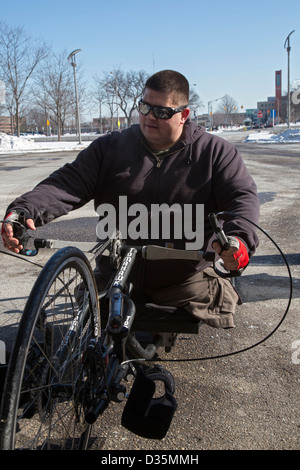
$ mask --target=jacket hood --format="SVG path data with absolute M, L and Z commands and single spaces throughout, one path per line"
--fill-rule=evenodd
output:
M 192 120 L 188 119 L 185 124 L 184 127 L 184 132 L 182 141 L 184 145 L 188 145 L 194 142 L 202 135 L 206 132 L 206 131 L 205 127 L 201 126 L 197 126 Z

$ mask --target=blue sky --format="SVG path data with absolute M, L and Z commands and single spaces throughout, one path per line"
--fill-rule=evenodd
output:
M 290 31 L 295 30 L 291 38 L 291 80 L 300 79 L 300 2 L 296 0 L 250 0 L 223 0 L 135 0 L 53 0 L 49 1 L 35 0 L 15 0 L 11 2 L 2 0 L 0 19 L 12 26 L 22 26 L 34 38 L 44 38 L 57 53 L 65 50 L 69 53 L 78 48 L 83 50 L 76 56 L 83 69 L 87 82 L 92 83 L 92 76 L 119 67 L 125 71 L 134 70 L 144 70 L 149 73 L 167 68 L 178 70 L 187 77 L 191 85 L 196 84 L 195 88 L 204 104 L 203 112 L 207 112 L 207 103 L 227 93 L 245 108 L 255 108 L 257 102 L 275 94 L 275 70 L 282 70 L 283 91 L 287 91 L 287 53 L 284 47 L 285 40 Z

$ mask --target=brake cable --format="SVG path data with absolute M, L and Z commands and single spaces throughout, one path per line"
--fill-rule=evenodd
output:
M 156 358 L 155 362 L 192 362 L 208 360 L 223 358 L 231 356 L 242 353 L 255 348 L 263 343 L 269 339 L 279 328 L 285 319 L 288 313 L 291 304 L 293 292 L 293 281 L 291 272 L 289 264 L 286 257 L 278 245 L 272 237 L 261 227 L 247 218 L 239 214 L 225 211 L 223 211 L 216 214 L 218 216 L 225 215 L 229 215 L 242 218 L 254 226 L 267 236 L 267 237 L 273 244 L 276 247 L 285 263 L 288 272 L 289 282 L 289 293 L 288 302 L 285 311 L 277 325 L 273 329 L 269 334 L 262 339 L 258 341 L 252 345 L 232 352 L 211 356 L 200 357 L 183 359 L 166 359 Z
M 30 258 L 19 255 L 15 253 L 5 251 L 1 249 L 0 248 L 0 253 L 11 256 L 15 258 L 17 258 L 32 264 L 37 266 L 41 268 L 45 267 L 44 266 L 31 260 Z
M 289 280 L 289 293 L 288 302 L 285 311 L 277 325 L 273 329 L 269 334 L 262 339 L 258 341 L 252 345 L 232 352 L 211 356 L 198 357 L 194 358 L 178 359 L 166 359 L 158 358 L 146 361 L 148 362 L 192 362 L 216 359 L 228 357 L 248 351 L 257 347 L 269 339 L 279 328 L 285 319 L 288 313 L 291 304 L 293 292 L 293 281 L 291 272 L 289 264 L 286 257 L 279 246 L 271 236 L 261 227 L 257 224 L 247 218 L 246 217 L 236 213 L 225 211 L 223 211 L 216 214 L 216 216 L 228 215 L 241 218 L 245 220 L 254 226 L 264 234 L 273 244 L 279 252 L 286 266 L 288 274 Z M 1 250 L 0 249 L 0 253 L 12 256 L 31 263 L 43 269 L 43 266 L 39 264 L 32 261 L 32 260 L 17 254 L 11 253 Z

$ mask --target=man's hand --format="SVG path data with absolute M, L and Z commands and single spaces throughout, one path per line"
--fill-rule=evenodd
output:
M 249 261 L 249 257 L 245 246 L 240 240 L 235 237 L 229 237 L 229 243 L 231 238 L 234 241 L 229 248 L 230 249 L 224 250 L 218 241 L 214 241 L 212 245 L 213 249 L 219 254 L 224 263 L 224 268 L 229 271 L 239 270 L 246 267 Z
M 4 246 L 6 248 L 10 251 L 14 252 L 15 253 L 19 253 L 23 248 L 19 241 L 14 235 L 12 222 L 10 218 L 10 214 L 7 214 L 9 215 L 5 218 L 3 224 L 2 222 L 1 234 Z M 26 223 L 27 228 L 31 230 L 36 230 L 35 225 L 33 219 L 28 219 L 27 218 Z

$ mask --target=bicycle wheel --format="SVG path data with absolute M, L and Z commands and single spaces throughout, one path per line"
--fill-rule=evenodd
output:
M 19 326 L 10 360 L 2 402 L 1 419 L 1 449 L 79 449 L 87 446 L 91 427 L 85 422 L 84 409 L 89 405 L 85 403 L 88 375 L 84 368 L 83 355 L 91 338 L 95 338 L 100 330 L 100 321 L 97 289 L 89 261 L 81 251 L 75 248 L 67 247 L 54 254 L 47 263 L 37 279 L 26 304 Z

